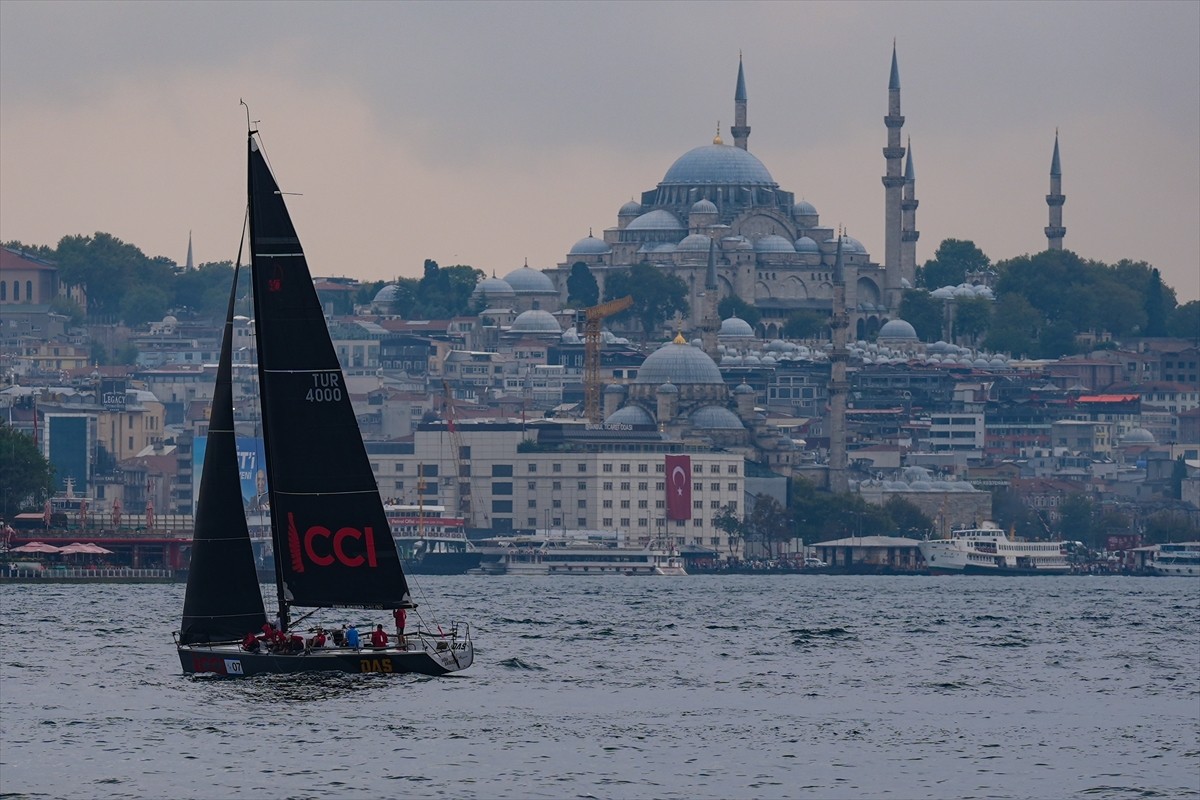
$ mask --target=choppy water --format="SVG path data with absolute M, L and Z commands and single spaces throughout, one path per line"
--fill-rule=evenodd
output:
M 268 677 L 230 681 L 182 677 L 170 634 L 181 610 L 183 586 L 0 586 L 0 796 L 71 798 L 301 798 L 411 796 L 446 798 L 1200 798 L 1200 581 L 1184 579 L 807 576 L 657 578 L 421 578 L 425 621 L 458 613 L 474 622 L 477 662 L 461 677 L 433 679 L 413 676 Z

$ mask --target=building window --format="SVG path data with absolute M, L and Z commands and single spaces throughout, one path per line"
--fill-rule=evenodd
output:
M 527 482 L 527 489 L 530 491 L 536 491 L 536 482 L 532 481 Z
M 638 483 L 639 491 L 648 491 L 648 483 L 644 481 Z
M 648 527 L 648 522 L 649 522 L 648 518 L 638 518 L 638 525 L 643 528 Z
M 630 473 L 630 463 L 622 463 L 620 466 L 620 472 L 625 473 Z
M 648 500 L 638 500 L 638 509 L 644 509 L 648 508 Z
M 400 480 L 394 481 L 394 488 L 398 491 L 403 491 L 405 487 L 404 485 L 404 481 Z
M 620 483 L 620 489 L 623 491 L 629 491 L 631 486 L 630 482 L 624 481 Z
M 609 473 L 613 472 L 613 465 L 610 463 L 606 463 L 602 465 L 602 472 Z
M 491 489 L 493 495 L 513 495 L 513 484 L 510 482 L 493 482 Z
M 644 463 L 640 463 L 638 466 L 638 473 L 648 473 L 648 464 Z
M 729 464 L 727 468 L 727 472 L 734 475 L 738 474 L 738 464 Z
M 587 503 L 586 499 L 579 499 L 577 502 L 577 508 L 587 508 Z
M 620 500 L 620 507 L 624 509 L 630 508 L 630 500 Z
M 558 499 L 554 499 L 552 502 L 552 508 L 556 509 L 561 508 L 561 501 Z
M 513 477 L 513 466 L 510 464 L 492 464 L 492 477 Z
M 665 473 L 665 464 L 661 463 L 655 464 L 655 473 Z
M 720 471 L 720 465 L 716 463 L 710 465 L 709 470 L 710 474 L 718 474 Z
M 604 491 L 611 491 L 613 488 L 613 483 L 610 481 L 605 481 L 602 486 Z
M 613 523 L 613 518 L 603 518 L 602 524 L 606 527 L 612 527 Z
M 583 473 L 587 471 L 586 467 L 587 467 L 586 463 L 582 462 L 577 464 L 577 472 Z
M 665 489 L 665 483 L 660 481 L 656 483 L 656 490 L 659 491 L 664 491 Z
M 537 472 L 537 463 L 528 463 L 528 472 L 532 474 Z
M 720 489 L 720 484 L 715 482 L 710 484 L 710 490 L 717 493 Z
M 699 500 L 693 500 L 693 509 L 703 509 L 703 501 Z
M 621 522 L 620 523 L 622 527 L 626 527 L 626 528 L 630 526 L 630 518 L 621 518 Z
M 512 502 L 508 501 L 492 500 L 492 509 L 493 513 L 512 513 Z
M 611 508 L 612 506 L 612 500 L 610 499 L 606 499 L 602 501 L 602 507 L 607 508 Z
M 702 483 L 698 481 L 693 483 L 693 491 L 698 492 L 702 491 Z
M 719 500 L 711 500 L 710 503 L 710 509 L 720 509 L 721 505 Z
M 580 481 L 578 482 L 577 483 L 577 489 L 581 491 L 586 490 L 586 484 L 584 481 Z
M 537 507 L 537 500 L 532 498 L 527 501 L 527 507 L 532 509 Z
M 552 463 L 552 472 L 557 473 L 562 473 L 562 467 L 561 463 Z

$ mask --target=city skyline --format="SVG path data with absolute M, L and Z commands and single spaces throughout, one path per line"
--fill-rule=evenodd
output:
M 1184 303 L 1200 296 L 1200 4 L 1096 4 L 706 4 L 566 3 L 276 5 L 5 2 L 0 8 L 0 239 L 54 246 L 63 235 L 107 233 L 183 264 L 192 231 L 196 263 L 236 258 L 244 206 L 245 99 L 285 192 L 314 273 L 372 280 L 419 276 L 424 258 L 505 274 L 525 262 L 542 269 L 562 261 L 574 241 L 615 224 L 620 204 L 656 185 L 676 157 L 730 128 L 739 50 L 744 57 L 749 104 L 750 148 L 783 188 L 816 205 L 824 224 L 845 226 L 880 263 L 884 260 L 883 155 L 890 59 L 895 38 L 919 201 L 917 261 L 924 264 L 944 238 L 972 239 L 993 261 L 1045 250 L 1050 163 L 1056 129 L 1060 132 L 1066 249 L 1109 264 L 1125 258 L 1152 263 Z

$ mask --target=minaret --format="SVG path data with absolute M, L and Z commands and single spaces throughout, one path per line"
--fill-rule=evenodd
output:
M 735 118 L 734 125 L 730 128 L 730 132 L 734 139 L 734 146 L 747 151 L 747 141 L 751 130 L 747 123 L 747 95 L 741 56 L 739 52 L 739 63 L 735 93 Z
M 192 240 L 192 233 L 189 229 L 189 240 L 186 259 L 185 269 L 190 271 L 194 268 Z
M 919 238 L 919 232 L 916 228 L 915 215 L 919 202 L 915 197 L 915 176 L 912 157 L 911 139 L 908 140 L 906 151 L 906 160 L 904 176 L 903 198 L 901 203 L 902 217 L 902 241 L 900 267 L 901 277 L 909 282 L 909 286 L 915 286 L 916 260 L 916 243 Z
M 894 291 L 888 301 L 891 306 L 899 300 L 893 296 L 900 288 L 902 228 L 902 190 L 905 184 L 905 179 L 901 172 L 905 149 L 901 144 L 901 130 L 905 120 L 901 113 L 901 96 L 896 47 L 894 41 L 888 96 L 888 113 L 884 120 L 887 131 L 887 145 L 882 151 L 886 161 L 886 173 L 882 180 L 885 190 L 885 250 L 884 259 L 886 287 Z
M 1065 197 L 1061 191 L 1061 169 L 1059 152 L 1058 133 L 1056 128 L 1055 140 L 1050 173 L 1050 193 L 1046 197 L 1049 213 L 1049 224 L 1044 230 L 1047 240 L 1047 250 L 1062 250 L 1066 229 L 1062 223 L 1062 213 Z
M 718 306 L 718 290 L 715 261 L 715 239 L 710 238 L 710 242 L 704 288 L 705 292 L 702 312 L 701 337 L 702 346 L 705 353 L 716 362 L 719 362 L 718 341 L 718 332 L 720 325 Z
M 831 375 L 829 386 L 829 428 L 830 444 L 828 462 L 829 489 L 833 492 L 848 492 L 846 437 L 846 404 L 849 386 L 846 372 L 849 355 L 846 345 L 849 317 L 846 307 L 846 292 L 842 248 L 842 235 L 839 229 L 833 274 L 833 299 L 830 323 L 833 345 L 830 355 Z

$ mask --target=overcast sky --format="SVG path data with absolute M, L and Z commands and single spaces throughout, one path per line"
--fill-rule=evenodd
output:
M 314 273 L 378 279 L 420 275 L 423 259 L 469 264 L 501 276 L 522 264 L 553 267 L 578 238 L 614 225 L 620 204 L 655 186 L 678 155 L 711 141 L 718 123 L 728 142 L 739 50 L 744 54 L 751 130 L 749 147 L 783 188 L 816 205 L 824 225 L 844 225 L 879 262 L 883 257 L 883 127 L 893 37 L 898 47 L 906 135 L 912 136 L 922 263 L 945 237 L 974 240 L 994 261 L 1044 249 L 1050 161 L 1056 127 L 1061 134 L 1066 247 L 1097 260 L 1143 259 L 1159 268 L 1182 302 L 1200 296 L 1200 2 L 1072 3 L 659 3 L 637 2 L 424 3 L 0 2 L 0 239 L 54 245 L 62 236 L 103 231 L 182 264 L 191 230 L 197 263 L 236 258 L 245 201 L 245 99 L 262 132 L 267 153 L 288 201 Z

